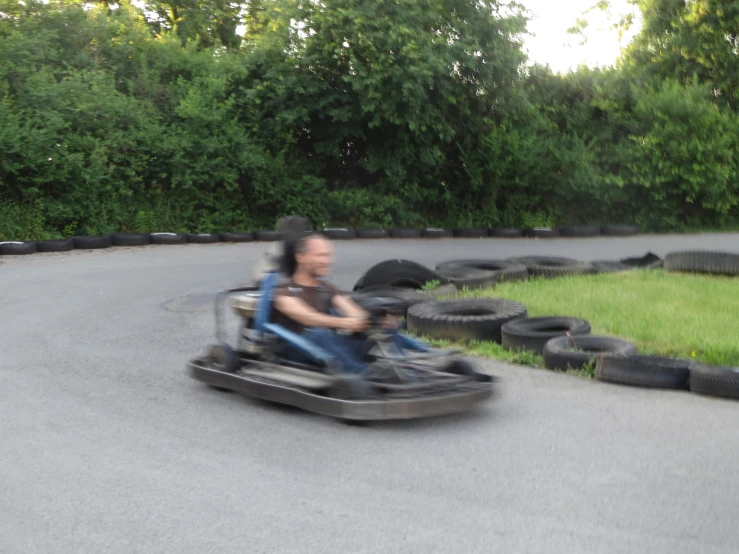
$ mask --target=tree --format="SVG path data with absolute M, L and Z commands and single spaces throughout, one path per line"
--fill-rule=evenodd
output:
M 709 86 L 717 99 L 727 103 L 735 110 L 739 104 L 739 64 L 736 59 L 739 54 L 739 1 L 731 0 L 638 0 L 644 19 L 644 29 L 627 50 L 626 57 L 632 71 L 642 71 L 658 79 L 674 78 L 683 83 L 691 83 L 694 79 Z

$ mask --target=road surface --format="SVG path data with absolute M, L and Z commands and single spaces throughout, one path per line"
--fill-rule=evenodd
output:
M 417 553 L 736 553 L 739 542 L 739 403 L 689 394 L 622 387 L 544 371 L 484 361 L 484 369 L 502 377 L 500 398 L 469 414 L 442 419 L 353 427 L 322 417 L 212 390 L 186 377 L 185 360 L 200 353 L 213 336 L 212 292 L 248 281 L 252 264 L 267 246 L 263 244 L 159 246 L 3 258 L 0 270 L 0 549 L 4 554 L 65 553 Z M 337 281 L 348 288 L 370 264 L 388 258 L 407 258 L 430 265 L 452 258 L 550 254 L 585 259 L 613 258 L 692 247 L 739 250 L 739 234 L 536 240 L 353 241 L 337 243 Z

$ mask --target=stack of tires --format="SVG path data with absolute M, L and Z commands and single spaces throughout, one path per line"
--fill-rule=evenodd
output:
M 66 252 L 77 249 L 91 250 L 108 248 L 112 246 L 175 245 L 190 243 L 195 244 L 210 244 L 218 242 L 273 242 L 282 240 L 283 236 L 281 232 L 272 230 L 257 230 L 248 232 L 192 233 L 156 232 L 150 233 L 116 233 L 94 236 L 79 236 L 70 238 L 33 241 L 0 241 L 0 256 L 13 256 L 47 252 Z M 460 238 L 473 239 L 493 238 L 500 239 L 569 237 L 574 238 L 606 236 L 628 236 L 638 234 L 639 228 L 633 225 L 605 225 L 601 226 L 576 226 L 557 228 L 457 228 L 453 229 L 433 228 L 416 229 L 410 228 L 365 228 L 361 229 L 341 228 L 327 228 L 320 231 L 328 237 L 335 240 L 365 239 L 437 239 Z M 605 264 L 608 270 L 619 267 L 612 264 Z M 474 276 L 466 275 L 472 281 L 470 286 L 474 286 Z M 450 276 L 458 280 L 462 278 L 458 274 Z
M 492 288 L 499 282 L 525 280 L 531 277 L 552 278 L 640 268 L 664 268 L 669 271 L 685 271 L 739 276 L 739 254 L 707 252 L 670 252 L 664 260 L 650 252 L 643 256 L 610 261 L 582 262 L 566 258 L 533 256 L 498 259 L 471 259 L 453 260 L 437 264 L 434 270 L 409 260 L 387 260 L 372 267 L 356 282 L 353 294 L 363 296 L 389 296 L 406 299 L 407 329 L 415 334 L 435 339 L 458 341 L 492 341 L 511 351 L 526 351 L 541 355 L 546 368 L 554 370 L 582 369 L 594 365 L 594 377 L 600 381 L 633 386 L 667 389 L 690 390 L 697 393 L 739 399 L 739 368 L 705 366 L 686 359 L 639 354 L 636 345 L 624 338 L 591 335 L 591 324 L 582 318 L 559 315 L 529 318 L 527 307 L 521 303 L 500 298 L 453 298 L 457 288 Z M 437 283 L 436 288 L 426 288 L 427 283 Z

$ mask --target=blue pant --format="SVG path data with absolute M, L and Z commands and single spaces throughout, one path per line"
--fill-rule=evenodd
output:
M 362 372 L 367 365 L 363 358 L 368 346 L 365 338 L 357 338 L 338 334 L 330 329 L 320 328 L 311 328 L 302 334 L 306 339 L 321 347 L 335 357 L 341 364 L 345 372 L 357 374 Z M 429 349 L 423 344 L 397 332 L 393 332 L 393 338 L 397 347 L 401 349 L 425 351 Z

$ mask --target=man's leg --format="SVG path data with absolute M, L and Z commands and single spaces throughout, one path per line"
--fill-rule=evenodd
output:
M 308 340 L 321 347 L 336 357 L 342 365 L 345 372 L 356 374 L 362 372 L 366 368 L 366 364 L 362 359 L 361 353 L 363 346 L 363 341 L 357 341 L 345 336 L 340 335 L 328 329 L 313 328 L 308 330 L 302 335 Z
M 426 352 L 430 350 L 428 346 L 421 342 L 413 338 L 403 334 L 396 330 L 393 333 L 393 339 L 396 346 L 402 350 L 408 350 Z

